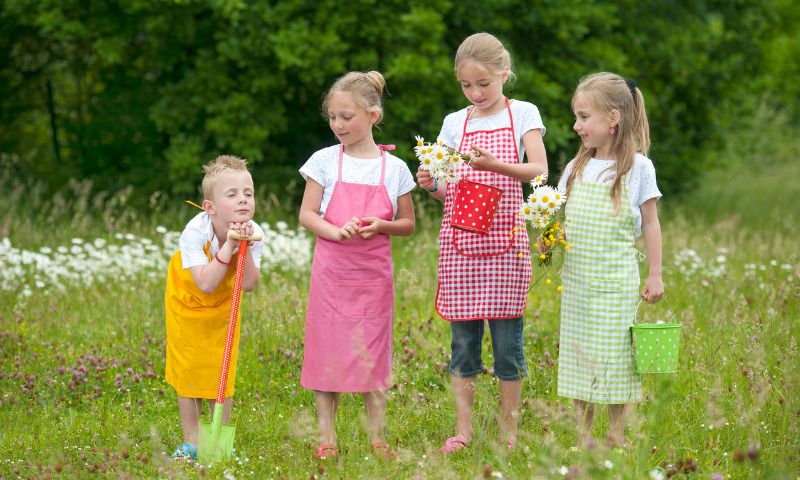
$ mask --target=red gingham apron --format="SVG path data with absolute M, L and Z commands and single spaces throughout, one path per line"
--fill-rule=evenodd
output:
M 521 223 L 518 214 L 523 200 L 522 183 L 513 178 L 486 171 L 478 171 L 462 164 L 456 174 L 473 181 L 492 185 L 504 191 L 493 223 L 488 233 L 484 234 L 452 228 L 451 221 L 455 200 L 456 184 L 447 183 L 443 218 L 439 237 L 440 253 L 438 267 L 438 286 L 435 307 L 440 316 L 449 321 L 462 321 L 484 319 L 507 319 L 520 317 L 524 310 L 531 277 L 531 260 L 528 236 L 524 227 L 514 234 L 513 228 Z M 468 154 L 473 143 L 488 150 L 499 160 L 511 164 L 520 163 L 512 116 L 508 99 L 505 100 L 511 126 L 493 130 L 467 131 L 468 118 L 474 109 L 468 112 L 464 123 L 462 139 L 457 151 Z

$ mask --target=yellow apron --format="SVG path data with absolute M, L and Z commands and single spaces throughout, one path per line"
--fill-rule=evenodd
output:
M 176 251 L 169 264 L 165 296 L 166 331 L 167 335 L 166 354 L 166 380 L 181 397 L 212 399 L 216 398 L 233 291 L 235 268 L 231 267 L 215 291 L 210 294 L 204 293 L 197 287 L 189 269 L 182 268 L 181 251 Z M 237 320 L 225 397 L 233 396 L 234 390 L 241 322 Z M 210 241 L 203 250 L 210 261 Z M 230 262 L 235 266 L 236 260 L 235 254 Z

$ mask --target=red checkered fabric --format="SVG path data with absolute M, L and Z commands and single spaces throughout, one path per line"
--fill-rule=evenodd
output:
M 488 233 L 478 233 L 455 228 L 451 225 L 456 197 L 456 184 L 448 184 L 443 217 L 439 238 L 440 250 L 436 310 L 444 318 L 450 321 L 514 318 L 521 316 L 524 309 L 531 276 L 531 261 L 528 237 L 524 227 L 515 233 L 513 228 L 522 224 L 518 213 L 523 200 L 521 181 L 492 172 L 474 170 L 467 166 L 461 166 L 458 175 L 471 181 L 491 185 L 503 191 L 495 217 Z M 467 131 L 468 114 L 459 151 L 469 154 L 472 143 L 488 150 L 499 160 L 509 163 L 520 163 L 510 107 L 508 109 L 510 126 L 495 130 Z

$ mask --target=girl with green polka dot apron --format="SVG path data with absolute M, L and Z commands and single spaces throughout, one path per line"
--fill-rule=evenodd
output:
M 635 371 L 630 329 L 639 297 L 639 276 L 638 261 L 641 254 L 634 246 L 635 234 L 635 222 L 628 198 L 627 179 L 622 179 L 623 188 L 619 211 L 615 211 L 609 192 L 611 185 L 582 181 L 576 178 L 565 206 L 567 240 L 572 246 L 565 254 L 562 278 L 564 288 L 562 298 L 557 394 L 564 397 L 600 404 L 622 404 L 640 401 L 642 396 L 641 379 Z

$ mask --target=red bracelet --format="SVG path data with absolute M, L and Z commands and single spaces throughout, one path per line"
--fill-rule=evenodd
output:
M 219 262 L 224 265 L 228 265 L 231 263 L 229 262 L 231 261 L 227 262 L 222 261 L 218 255 L 218 252 L 216 252 L 214 256 L 218 262 Z

